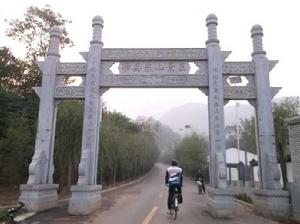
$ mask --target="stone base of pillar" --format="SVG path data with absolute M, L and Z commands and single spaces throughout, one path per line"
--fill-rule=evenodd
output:
M 58 184 L 39 184 L 33 185 L 24 184 L 20 185 L 20 193 L 19 201 L 25 202 L 25 206 L 28 211 L 37 212 L 53 208 L 58 206 L 58 196 L 57 194 Z
M 269 217 L 273 217 L 281 219 L 284 219 L 290 217 L 291 213 L 291 206 L 289 202 L 289 193 L 288 191 L 280 190 L 272 190 L 260 189 L 254 191 L 254 211 L 258 214 Z
M 254 188 L 254 184 L 253 181 L 245 181 L 245 187 L 248 188 Z
M 72 215 L 86 215 L 90 214 L 101 207 L 101 198 L 102 200 L 101 193 L 102 185 L 75 185 L 71 187 L 72 196 L 69 202 L 68 211 L 68 213 Z
M 244 187 L 245 187 L 245 182 L 241 180 L 239 180 L 238 183 L 238 187 L 241 187 L 239 188 Z
M 208 207 L 208 211 L 213 217 L 222 218 L 233 218 L 234 216 L 234 209 L 233 192 L 223 189 L 219 189 L 209 188 L 207 191 L 208 201 L 207 205 Z

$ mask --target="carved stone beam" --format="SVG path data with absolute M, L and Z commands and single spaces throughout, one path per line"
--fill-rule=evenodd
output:
M 105 87 L 128 88 L 141 88 L 145 87 L 152 88 L 164 88 L 162 87 L 169 88 L 191 88 L 208 87 L 208 77 L 203 75 L 104 75 L 100 77 L 100 83 L 101 87 Z
M 256 94 L 255 87 L 251 86 L 246 86 L 234 87 L 226 86 L 224 89 L 224 99 L 227 100 L 255 100 L 256 98 Z M 272 98 L 278 93 L 281 88 L 282 87 L 271 87 L 271 94 Z
M 124 48 L 120 49 L 116 48 L 104 48 L 102 51 L 101 61 L 127 61 L 131 60 L 135 61 L 144 60 L 149 60 L 153 61 L 158 60 L 176 60 L 193 61 L 197 61 L 208 60 L 206 48 L 167 48 L 163 49 L 159 48 L 127 48 L 129 49 Z M 231 52 L 229 51 L 222 51 L 222 55 L 224 62 Z M 81 56 L 87 61 L 87 52 L 80 52 Z
M 72 86 L 58 86 L 60 87 L 56 87 L 55 95 L 55 99 L 84 99 L 85 97 L 85 89 L 84 87 Z
M 255 72 L 254 64 L 251 62 L 245 62 L 239 61 L 241 62 L 225 62 L 223 66 L 223 74 L 236 76 L 240 75 L 241 76 L 243 75 L 254 74 Z M 275 66 L 278 62 L 277 60 L 270 60 L 269 63 L 269 71 L 271 71 Z
M 59 75 L 66 75 L 79 76 L 86 75 L 86 63 L 82 63 L 78 62 L 78 63 L 71 62 L 69 63 L 59 63 L 57 67 L 56 74 Z M 39 68 L 42 70 L 44 66 L 45 62 L 43 61 L 39 61 L 37 62 L 36 62 Z

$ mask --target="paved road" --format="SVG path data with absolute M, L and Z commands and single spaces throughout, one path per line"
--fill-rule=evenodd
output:
M 63 205 L 61 208 L 52 210 L 48 212 L 42 213 L 31 219 L 29 223 L 53 223 L 57 224 L 62 223 L 80 223 L 115 224 L 162 224 L 175 223 L 168 213 L 166 205 L 167 195 L 167 188 L 164 184 L 165 167 L 161 165 L 156 165 L 150 174 L 142 181 L 137 184 L 114 191 L 103 194 L 103 208 L 97 211 L 92 215 L 88 217 L 81 217 L 67 216 L 66 209 Z M 238 224 L 242 223 L 249 224 L 256 224 L 260 223 L 269 224 L 276 224 L 276 222 L 254 215 L 251 210 L 242 206 L 236 205 L 236 218 L 222 220 L 212 218 L 206 211 L 206 196 L 198 194 L 195 185 L 185 180 L 183 190 L 183 203 L 180 207 L 178 218 L 175 222 L 185 224 L 194 224 L 201 223 L 205 224 L 230 223 Z

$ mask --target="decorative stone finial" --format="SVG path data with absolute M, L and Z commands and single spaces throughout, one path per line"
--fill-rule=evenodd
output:
M 206 25 L 208 29 L 208 40 L 206 41 L 206 45 L 213 44 L 219 44 L 219 41 L 217 37 L 217 28 L 216 28 L 218 23 L 218 19 L 217 19 L 216 15 L 212 14 L 209 14 L 206 19 Z
M 93 27 L 95 25 L 99 25 L 103 26 L 103 20 L 101 16 L 98 15 L 94 17 L 93 20 Z
M 103 24 L 103 20 L 101 16 L 95 16 L 93 19 L 92 23 L 93 31 L 93 40 L 92 38 L 91 44 L 99 44 L 103 45 L 102 40 L 101 42 L 102 38 L 102 32 Z
M 251 30 L 251 34 L 253 45 L 253 51 L 252 56 L 256 55 L 257 54 L 261 54 L 265 55 L 266 53 L 263 49 L 262 36 L 263 38 L 263 29 L 261 25 L 254 25 Z
M 59 46 L 62 35 L 60 28 L 56 26 L 55 26 L 51 29 L 50 34 L 50 42 L 48 51 L 47 56 L 51 55 L 60 57 L 59 52 Z

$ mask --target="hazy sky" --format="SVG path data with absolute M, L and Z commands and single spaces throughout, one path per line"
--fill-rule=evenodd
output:
M 96 15 L 101 15 L 104 20 L 103 39 L 104 47 L 111 48 L 117 47 L 124 48 L 158 47 L 163 48 L 177 48 L 204 47 L 207 34 L 205 23 L 206 16 L 211 13 L 216 14 L 219 20 L 218 35 L 222 50 L 228 50 L 232 52 L 227 61 L 251 61 L 252 44 L 250 35 L 251 25 L 258 24 L 263 25 L 264 31 L 263 43 L 268 58 L 279 62 L 270 75 L 272 86 L 282 86 L 283 88 L 277 96 L 300 96 L 298 64 L 300 49 L 299 45 L 300 37 L 300 30 L 299 26 L 300 16 L 297 0 L 275 0 L 271 1 L 255 0 L 248 1 L 234 0 L 152 0 L 87 0 L 83 1 L 65 0 L 11 0 L 2 2 L 0 17 L 0 46 L 7 46 L 11 48 L 16 56 L 22 57 L 24 52 L 17 43 L 5 37 L 5 30 L 7 26 L 3 19 L 21 18 L 27 7 L 32 5 L 37 6 L 51 5 L 53 10 L 61 13 L 63 17 L 73 21 L 67 28 L 76 46 L 63 51 L 61 61 L 81 61 L 78 51 L 88 51 L 89 43 L 92 35 L 91 20 Z M 105 92 L 104 99 L 110 109 L 122 112 L 133 118 L 139 115 L 153 116 L 157 118 L 170 109 L 183 104 L 193 102 L 201 102 L 206 103 L 207 99 L 198 89 L 144 89 L 140 90 L 134 89 L 116 89 Z

